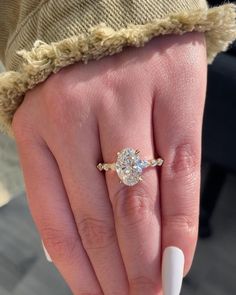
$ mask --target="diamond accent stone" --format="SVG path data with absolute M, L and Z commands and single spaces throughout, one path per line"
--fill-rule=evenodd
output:
M 143 169 L 149 166 L 149 162 L 144 160 L 144 161 L 140 159 L 139 154 L 134 149 L 130 148 L 126 148 L 119 152 L 118 155 L 116 165 L 116 170 L 119 177 L 123 183 L 129 186 L 132 186 L 136 184 L 141 180 L 141 176 Z
M 99 163 L 97 166 L 97 167 L 101 172 L 103 169 L 103 167 L 102 163 Z
M 157 166 L 161 166 L 163 164 L 163 160 L 160 158 L 156 159 L 154 159 L 150 161 L 151 166 L 153 167 Z

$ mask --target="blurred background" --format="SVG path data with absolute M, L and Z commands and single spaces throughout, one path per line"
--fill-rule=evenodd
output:
M 207 95 L 203 131 L 202 183 L 199 240 L 193 266 L 189 274 L 184 281 L 182 295 L 236 295 L 236 151 L 236 43 L 227 52 L 219 54 L 212 65 L 208 69 L 208 80 Z M 14 141 L 0 133 L 0 295 L 36 295 L 47 294 L 70 295 L 71 293 L 53 265 L 47 262 L 44 256 L 40 241 L 26 204 L 23 181 L 19 165 Z M 223 1 L 209 1 L 211 5 L 219 4 Z M 4 69 L 0 63 L 0 73 Z

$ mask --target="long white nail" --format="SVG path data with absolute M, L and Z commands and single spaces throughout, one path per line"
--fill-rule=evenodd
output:
M 48 261 L 48 262 L 52 262 L 52 260 L 46 248 L 45 247 L 44 243 L 43 242 L 42 240 L 42 245 L 46 258 Z
M 184 264 L 184 255 L 181 249 L 180 249 L 176 247 L 167 247 L 164 251 L 163 255 L 162 266 L 162 282 L 164 295 L 179 295 L 181 290 L 183 278 Z

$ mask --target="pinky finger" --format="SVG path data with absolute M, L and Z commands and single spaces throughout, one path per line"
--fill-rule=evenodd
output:
M 172 246 L 179 248 L 183 252 L 185 261 L 184 266 L 184 275 L 187 274 L 191 266 L 194 255 L 198 233 L 198 225 L 200 190 L 201 139 L 202 121 L 205 98 L 207 66 L 206 59 L 206 50 L 204 40 L 204 35 L 198 33 L 195 33 L 184 36 L 179 41 L 178 46 L 178 50 L 170 49 L 169 55 L 175 56 L 176 64 L 172 63 L 175 70 L 173 70 L 171 84 L 167 87 L 163 87 L 162 94 L 159 98 L 154 108 L 154 127 L 155 143 L 159 154 L 163 157 L 165 162 L 161 171 L 161 204 L 162 226 L 162 246 L 163 250 Z M 170 248 L 171 253 L 177 262 L 180 261 L 182 266 L 182 258 L 179 260 L 179 252 L 174 251 L 174 248 Z M 189 63 L 190 60 L 194 60 L 194 64 Z
M 74 294 L 102 294 L 100 287 L 87 255 L 84 250 L 80 240 L 71 210 L 64 187 L 58 167 L 54 158 L 48 148 L 43 143 L 37 143 L 33 145 L 28 144 L 22 147 L 18 145 L 25 180 L 28 199 L 32 215 L 42 238 L 43 244 L 49 256 L 67 282 Z

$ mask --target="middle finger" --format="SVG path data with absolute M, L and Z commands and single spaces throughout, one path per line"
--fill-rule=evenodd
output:
M 97 162 L 100 157 L 100 148 L 94 120 L 88 120 L 86 124 L 79 126 L 76 121 L 74 124 L 75 128 L 70 128 L 64 137 L 59 136 L 54 143 L 51 143 L 51 147 L 57 159 L 58 163 L 66 189 L 77 226 L 78 231 L 82 241 L 83 246 L 91 262 L 104 294 L 127 294 L 127 279 L 122 259 L 117 241 L 112 210 L 109 199 L 104 176 L 100 174 L 96 167 Z

